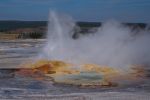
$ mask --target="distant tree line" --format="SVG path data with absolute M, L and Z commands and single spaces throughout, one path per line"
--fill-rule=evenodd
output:
M 38 38 L 42 39 L 40 38 L 45 38 L 46 34 L 41 32 L 29 32 L 31 33 L 23 32 L 25 33 L 21 33 L 18 35 L 18 39 L 40 39 Z
M 34 39 L 45 38 L 46 36 L 46 32 L 45 32 L 47 24 L 47 21 L 0 21 L 0 32 L 6 34 L 19 34 L 17 38 L 20 39 Z M 99 27 L 103 24 L 99 22 L 78 22 L 76 23 L 77 27 L 76 26 L 74 30 L 73 31 L 74 33 L 72 37 L 72 38 L 76 39 L 76 38 L 80 37 L 80 35 L 89 33 L 93 33 L 97 30 L 95 29 Z M 125 26 L 129 27 L 133 30 L 138 30 L 145 29 L 150 25 L 143 23 L 121 23 Z M 18 33 L 21 31 L 14 31 L 17 29 L 22 29 L 21 33 Z M 25 30 L 25 28 L 30 28 L 30 30 Z M 40 29 L 41 27 L 43 28 L 44 26 L 44 29 Z M 147 29 L 150 30 L 150 27 Z
M 47 21 L 0 21 L 0 32 L 5 32 L 6 31 L 13 30 L 21 28 L 34 28 L 43 26 L 47 26 Z
M 46 27 L 48 22 L 46 21 L 0 21 L 0 32 L 4 32 L 6 31 L 13 30 L 21 28 L 34 28 L 39 27 L 43 26 L 41 27 Z M 84 29 L 85 28 L 99 27 L 103 24 L 100 22 L 77 22 L 76 24 L 80 27 Z M 143 28 L 147 27 L 147 24 L 145 23 L 124 23 L 122 24 L 126 25 L 130 27 L 137 28 Z

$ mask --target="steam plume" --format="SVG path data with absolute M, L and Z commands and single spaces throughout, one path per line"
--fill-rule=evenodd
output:
M 99 27 L 97 32 L 83 36 L 82 36 L 77 39 L 72 39 L 72 36 L 74 32 L 75 27 L 75 23 L 71 17 L 64 15 L 58 14 L 54 12 L 51 12 L 50 15 L 48 30 L 47 34 L 48 40 L 48 41 L 45 47 L 41 56 L 41 57 L 54 60 L 61 60 L 70 62 L 75 63 L 91 63 L 110 66 L 113 67 L 125 68 L 126 66 L 134 64 L 143 64 L 150 65 L 150 45 L 149 47 L 150 39 L 150 35 L 148 31 L 144 30 L 139 31 L 137 32 L 132 30 L 128 27 L 127 27 L 122 24 L 115 21 L 110 21 L 103 23 L 101 27 Z

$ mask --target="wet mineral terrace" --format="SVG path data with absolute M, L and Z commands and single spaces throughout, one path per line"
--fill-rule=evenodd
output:
M 95 88 L 87 87 L 75 86 L 71 85 L 56 83 L 54 83 L 50 77 L 45 77 L 45 79 L 38 79 L 30 77 L 26 77 L 17 75 L 14 75 L 14 71 L 18 70 L 20 64 L 24 63 L 26 61 L 30 61 L 30 59 L 34 59 L 41 50 L 42 47 L 44 46 L 45 40 L 19 40 L 15 41 L 11 40 L 12 41 L 0 41 L 0 97 L 3 98 L 15 98 L 16 96 L 35 95 L 55 95 L 69 93 L 79 93 L 98 92 L 128 92 L 128 93 L 132 92 L 138 93 L 136 92 L 143 93 L 149 93 L 150 91 L 150 79 L 149 75 L 148 75 L 142 79 L 142 81 L 132 84 L 128 84 L 128 82 L 121 82 L 125 84 L 121 86 L 109 87 L 93 87 Z M 86 73 L 82 73 L 84 74 L 80 77 L 86 77 Z M 73 77 L 76 79 L 76 77 L 72 76 Z
M 30 58 L 35 57 L 40 50 L 40 49 L 45 41 L 43 40 L 7 40 L 9 41 L 5 40 L 6 41 L 0 40 L 0 68 L 14 68 L 18 67 L 18 65 L 27 60 L 32 59 Z

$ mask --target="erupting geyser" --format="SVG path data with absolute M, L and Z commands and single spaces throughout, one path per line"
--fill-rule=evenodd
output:
M 136 78 L 145 74 L 145 70 L 143 68 L 150 66 L 150 45 L 149 47 L 150 39 L 150 33 L 146 30 L 136 31 L 132 30 L 128 27 L 115 21 L 111 21 L 103 23 L 101 27 L 97 29 L 97 32 L 85 35 L 86 36 L 81 36 L 77 39 L 73 39 L 72 36 L 75 33 L 76 25 L 72 18 L 66 15 L 59 14 L 52 11 L 50 12 L 50 16 L 47 35 L 47 42 L 42 52 L 39 56 L 39 59 L 45 59 L 47 60 L 42 60 L 32 65 L 35 72 L 40 70 L 44 72 L 47 76 L 53 77 L 55 82 L 66 83 L 70 84 L 95 85 L 113 85 L 114 80 L 128 80 L 132 80 Z
M 62 15 L 64 16 L 60 16 L 54 12 L 50 12 L 50 16 L 47 35 L 48 38 L 46 39 L 48 40 L 46 45 L 44 49 L 42 55 L 41 53 L 41 57 L 48 59 L 57 60 L 62 60 L 66 61 L 68 58 L 68 60 L 72 58 L 70 58 L 72 53 L 71 54 L 68 52 L 74 52 L 69 50 L 70 49 L 72 49 L 73 44 L 70 42 L 73 42 L 72 38 L 71 38 L 74 33 L 74 30 L 75 24 L 72 19 L 68 16 Z

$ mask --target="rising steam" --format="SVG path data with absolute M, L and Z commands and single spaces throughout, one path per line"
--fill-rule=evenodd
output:
M 42 52 L 41 57 L 53 60 L 60 60 L 69 62 L 74 63 L 91 63 L 96 64 L 105 65 L 113 67 L 125 68 L 127 66 L 134 64 L 143 64 L 150 65 L 150 45 L 149 47 L 150 40 L 150 36 L 149 32 L 145 30 L 139 31 L 134 31 L 118 22 L 114 21 L 110 21 L 103 23 L 101 27 L 99 27 L 97 32 L 83 36 L 81 36 L 77 39 L 72 39 L 72 36 L 74 32 L 75 27 L 76 27 L 75 23 L 71 17 L 64 15 L 58 14 L 54 12 L 51 12 L 49 22 L 47 36 L 48 41 Z

